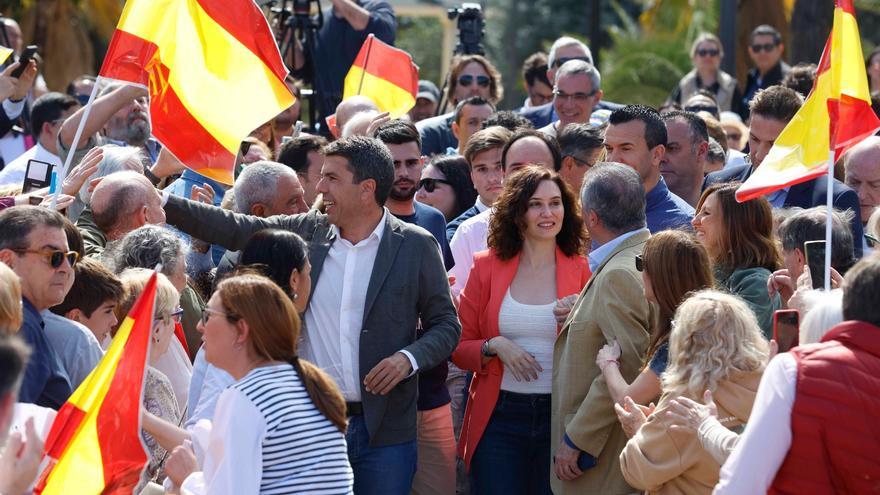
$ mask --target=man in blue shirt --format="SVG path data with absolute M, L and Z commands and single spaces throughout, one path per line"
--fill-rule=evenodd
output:
M 46 338 L 43 321 L 40 312 L 63 302 L 69 287 L 69 281 L 73 274 L 72 264 L 77 261 L 77 253 L 69 251 L 67 240 L 64 231 L 64 218 L 53 210 L 31 206 L 12 207 L 0 213 L 0 261 L 8 265 L 20 278 L 22 295 L 23 321 L 19 334 L 31 348 L 32 352 L 19 393 L 18 401 L 58 409 L 65 403 L 72 392 L 69 379 L 58 357 Z
M 669 229 L 683 228 L 690 229 L 690 224 L 695 212 L 693 207 L 670 191 L 660 173 L 660 165 L 664 157 L 667 140 L 666 126 L 657 111 L 644 105 L 628 105 L 611 113 L 605 137 L 606 160 L 625 164 L 633 168 L 641 177 L 645 191 L 647 226 L 651 233 Z

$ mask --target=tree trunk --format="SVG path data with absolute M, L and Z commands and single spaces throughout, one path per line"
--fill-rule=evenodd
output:
M 832 25 L 834 8 L 833 2 L 823 2 L 815 0 L 798 0 L 793 8 L 791 23 L 791 35 L 787 50 L 789 54 L 789 59 L 793 64 L 801 62 L 818 63 Z

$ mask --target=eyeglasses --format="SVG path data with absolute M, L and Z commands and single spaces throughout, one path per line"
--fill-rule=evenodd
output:
M 562 57 L 555 59 L 552 67 L 557 68 L 565 64 L 566 62 L 574 60 L 585 61 L 583 62 L 591 63 L 591 60 L 587 57 L 581 56 L 579 57 Z
M 636 255 L 635 260 L 635 266 L 637 271 L 642 272 L 643 272 L 645 267 L 644 264 L 644 260 L 643 255 Z
M 568 99 L 572 99 L 576 102 L 580 103 L 585 102 L 592 97 L 597 93 L 595 90 L 589 93 L 578 92 L 572 94 L 568 94 L 558 90 L 554 90 L 553 93 L 554 97 L 564 101 Z
M 685 111 L 696 113 L 702 112 L 706 112 L 714 115 L 718 115 L 719 111 L 718 107 L 714 106 L 704 105 L 691 105 L 684 108 Z
M 712 57 L 719 56 L 720 54 L 720 50 L 716 49 L 698 49 L 697 51 L 696 49 L 696 54 L 701 57 L 705 57 L 709 56 Z
M 79 257 L 78 253 L 74 251 L 65 252 L 60 250 L 38 250 L 14 249 L 13 251 L 20 254 L 27 253 L 36 254 L 47 259 L 48 262 L 53 269 L 59 268 L 63 263 L 66 258 L 70 266 L 74 267 Z
M 774 50 L 778 45 L 777 43 L 769 43 L 759 44 L 755 43 L 750 46 L 751 50 L 756 53 L 761 53 L 759 52 L 764 51 L 768 53 Z
M 184 312 L 183 308 L 178 307 L 175 311 L 167 315 L 162 315 L 156 318 L 156 320 L 164 320 L 169 319 L 175 323 L 180 323 Z
M 224 316 L 228 319 L 232 320 L 236 320 L 239 318 L 234 315 L 224 312 L 215 310 L 208 308 L 203 308 L 200 321 L 203 326 L 207 324 L 210 318 L 210 314 L 215 314 L 219 315 Z
M 476 76 L 466 74 L 459 76 L 458 80 L 458 84 L 462 86 L 471 86 L 474 82 L 476 80 L 477 85 L 481 87 L 488 87 L 490 83 L 490 77 L 482 75 Z
M 573 155 L 566 155 L 566 156 L 571 158 L 581 165 L 587 167 L 588 169 L 595 165 L 595 162 L 591 162 L 586 160 L 584 160 Z
M 452 184 L 450 182 L 443 179 L 429 178 L 425 178 L 420 180 L 419 185 L 419 189 L 424 188 L 426 192 L 431 193 L 436 189 L 438 183 L 450 185 Z

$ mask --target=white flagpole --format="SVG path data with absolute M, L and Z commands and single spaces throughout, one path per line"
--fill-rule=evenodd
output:
M 79 143 L 84 126 L 89 117 L 92 105 L 102 81 L 102 77 L 97 77 L 91 93 L 85 107 L 83 115 L 80 120 L 72 142 L 61 170 L 58 176 L 56 189 L 52 197 L 51 208 L 54 210 L 57 203 L 58 197 L 62 189 L 64 179 L 66 178 L 67 173 L 70 169 L 70 165 Z M 88 186 L 86 183 L 84 187 Z
M 824 287 L 825 291 L 831 291 L 831 268 L 832 248 L 833 194 L 834 169 L 835 161 L 835 152 L 833 148 L 829 152 L 828 174 L 827 179 L 826 202 L 827 213 L 826 224 L 824 281 Z M 854 240 L 858 243 L 862 240 Z

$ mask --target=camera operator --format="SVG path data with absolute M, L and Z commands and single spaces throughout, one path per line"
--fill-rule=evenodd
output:
M 344 80 L 362 45 L 369 34 L 373 34 L 382 41 L 393 45 L 395 40 L 396 22 L 395 14 L 390 4 L 383 0 L 331 0 L 332 6 L 324 12 L 324 24 L 317 29 L 313 48 L 303 47 L 299 40 L 294 44 L 288 60 L 293 76 L 311 82 L 316 94 L 319 122 L 323 124 L 326 117 L 333 114 L 342 97 Z M 328 137 L 327 129 L 322 125 L 322 134 Z

